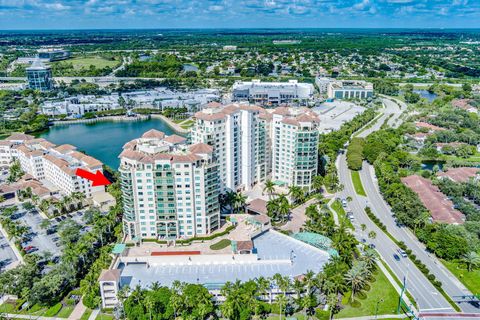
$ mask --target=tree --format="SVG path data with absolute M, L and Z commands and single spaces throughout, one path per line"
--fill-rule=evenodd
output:
M 300 203 L 304 200 L 305 196 L 305 194 L 302 188 L 301 187 L 292 185 L 292 186 L 289 187 L 289 194 L 293 200 L 294 203 Z
M 376 232 L 372 230 L 372 232 L 371 230 L 368 234 L 368 237 L 371 239 L 375 239 L 376 237 Z
M 471 273 L 472 268 L 477 266 L 480 265 L 480 256 L 475 252 L 469 252 L 462 256 L 462 260 L 466 265 L 469 273 L 470 271 Z
M 278 305 L 279 303 L 280 316 L 280 320 L 281 320 L 283 315 L 284 315 L 284 310 L 288 301 L 286 296 L 284 295 L 286 294 L 278 294 L 276 298 Z
M 266 180 L 265 185 L 263 191 L 268 193 L 270 199 L 273 194 L 275 191 L 275 184 L 270 180 Z
M 242 208 L 244 212 L 244 210 L 246 203 L 247 197 L 244 195 L 240 193 L 237 193 L 234 202 L 234 212 L 238 213 L 240 212 Z
M 345 278 L 347 282 L 350 286 L 351 292 L 350 301 L 351 303 L 354 299 L 355 294 L 359 292 L 364 286 L 366 284 L 366 280 L 365 276 L 366 268 L 364 264 L 360 263 L 356 263 L 345 275 Z
M 364 232 L 365 231 L 367 227 L 365 223 L 364 225 L 363 222 L 360 227 L 361 227 L 362 232 Z
M 312 187 L 315 191 L 320 192 L 322 191 L 322 189 L 324 182 L 324 178 L 322 176 L 318 175 L 316 176 L 314 176 L 312 182 Z
M 22 170 L 19 160 L 17 159 L 18 160 L 14 160 L 9 169 L 9 175 L 6 182 L 11 183 L 18 181 L 24 174 L 24 173 Z

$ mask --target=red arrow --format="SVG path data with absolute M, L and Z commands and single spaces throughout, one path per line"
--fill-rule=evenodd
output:
M 95 174 L 83 169 L 79 168 L 77 168 L 75 172 L 76 175 L 82 178 L 84 178 L 93 182 L 92 187 L 99 186 L 108 185 L 112 183 L 105 177 L 101 171 L 97 170 Z

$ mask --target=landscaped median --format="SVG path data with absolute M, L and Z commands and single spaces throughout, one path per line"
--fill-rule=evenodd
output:
M 353 171 L 352 169 L 351 174 L 352 181 L 356 194 L 363 196 L 367 196 L 363 186 L 361 180 L 360 176 L 359 171 Z
M 394 238 L 388 231 L 385 225 L 376 216 L 369 207 L 365 207 L 365 211 L 367 215 L 387 236 L 398 246 L 407 253 L 408 257 L 426 277 L 431 283 L 444 297 L 457 312 L 460 312 L 461 310 L 455 302 L 451 298 L 442 288 L 442 283 L 436 279 L 435 275 L 431 274 L 429 269 L 419 260 L 416 257 L 412 252 L 406 245 L 405 243 Z

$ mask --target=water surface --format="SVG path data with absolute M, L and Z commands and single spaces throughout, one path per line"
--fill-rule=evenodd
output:
M 109 121 L 86 124 L 82 123 L 65 125 L 53 126 L 46 132 L 39 135 L 44 138 L 56 144 L 71 144 L 75 146 L 80 150 L 98 159 L 117 171 L 119 164 L 118 155 L 122 152 L 122 147 L 126 142 L 139 137 L 145 132 L 153 128 L 161 131 L 168 135 L 177 133 L 161 119 L 148 119 L 150 120 L 136 121 L 114 122 Z

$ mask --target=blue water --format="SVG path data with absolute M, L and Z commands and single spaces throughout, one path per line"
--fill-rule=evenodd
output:
M 150 120 L 138 121 L 114 122 L 100 122 L 89 124 L 73 124 L 58 126 L 52 126 L 48 132 L 40 134 L 40 137 L 44 138 L 56 144 L 71 144 L 77 147 L 79 151 L 82 151 L 98 159 L 115 170 L 118 169 L 119 163 L 118 155 L 121 153 L 123 145 L 130 140 L 140 137 L 144 132 L 153 128 L 161 131 L 168 135 L 177 133 L 172 129 L 163 121 L 159 119 L 148 119 Z
M 431 93 L 427 90 L 414 90 L 412 91 L 418 94 L 423 98 L 427 99 L 430 102 L 437 98 L 437 94 L 433 93 Z

